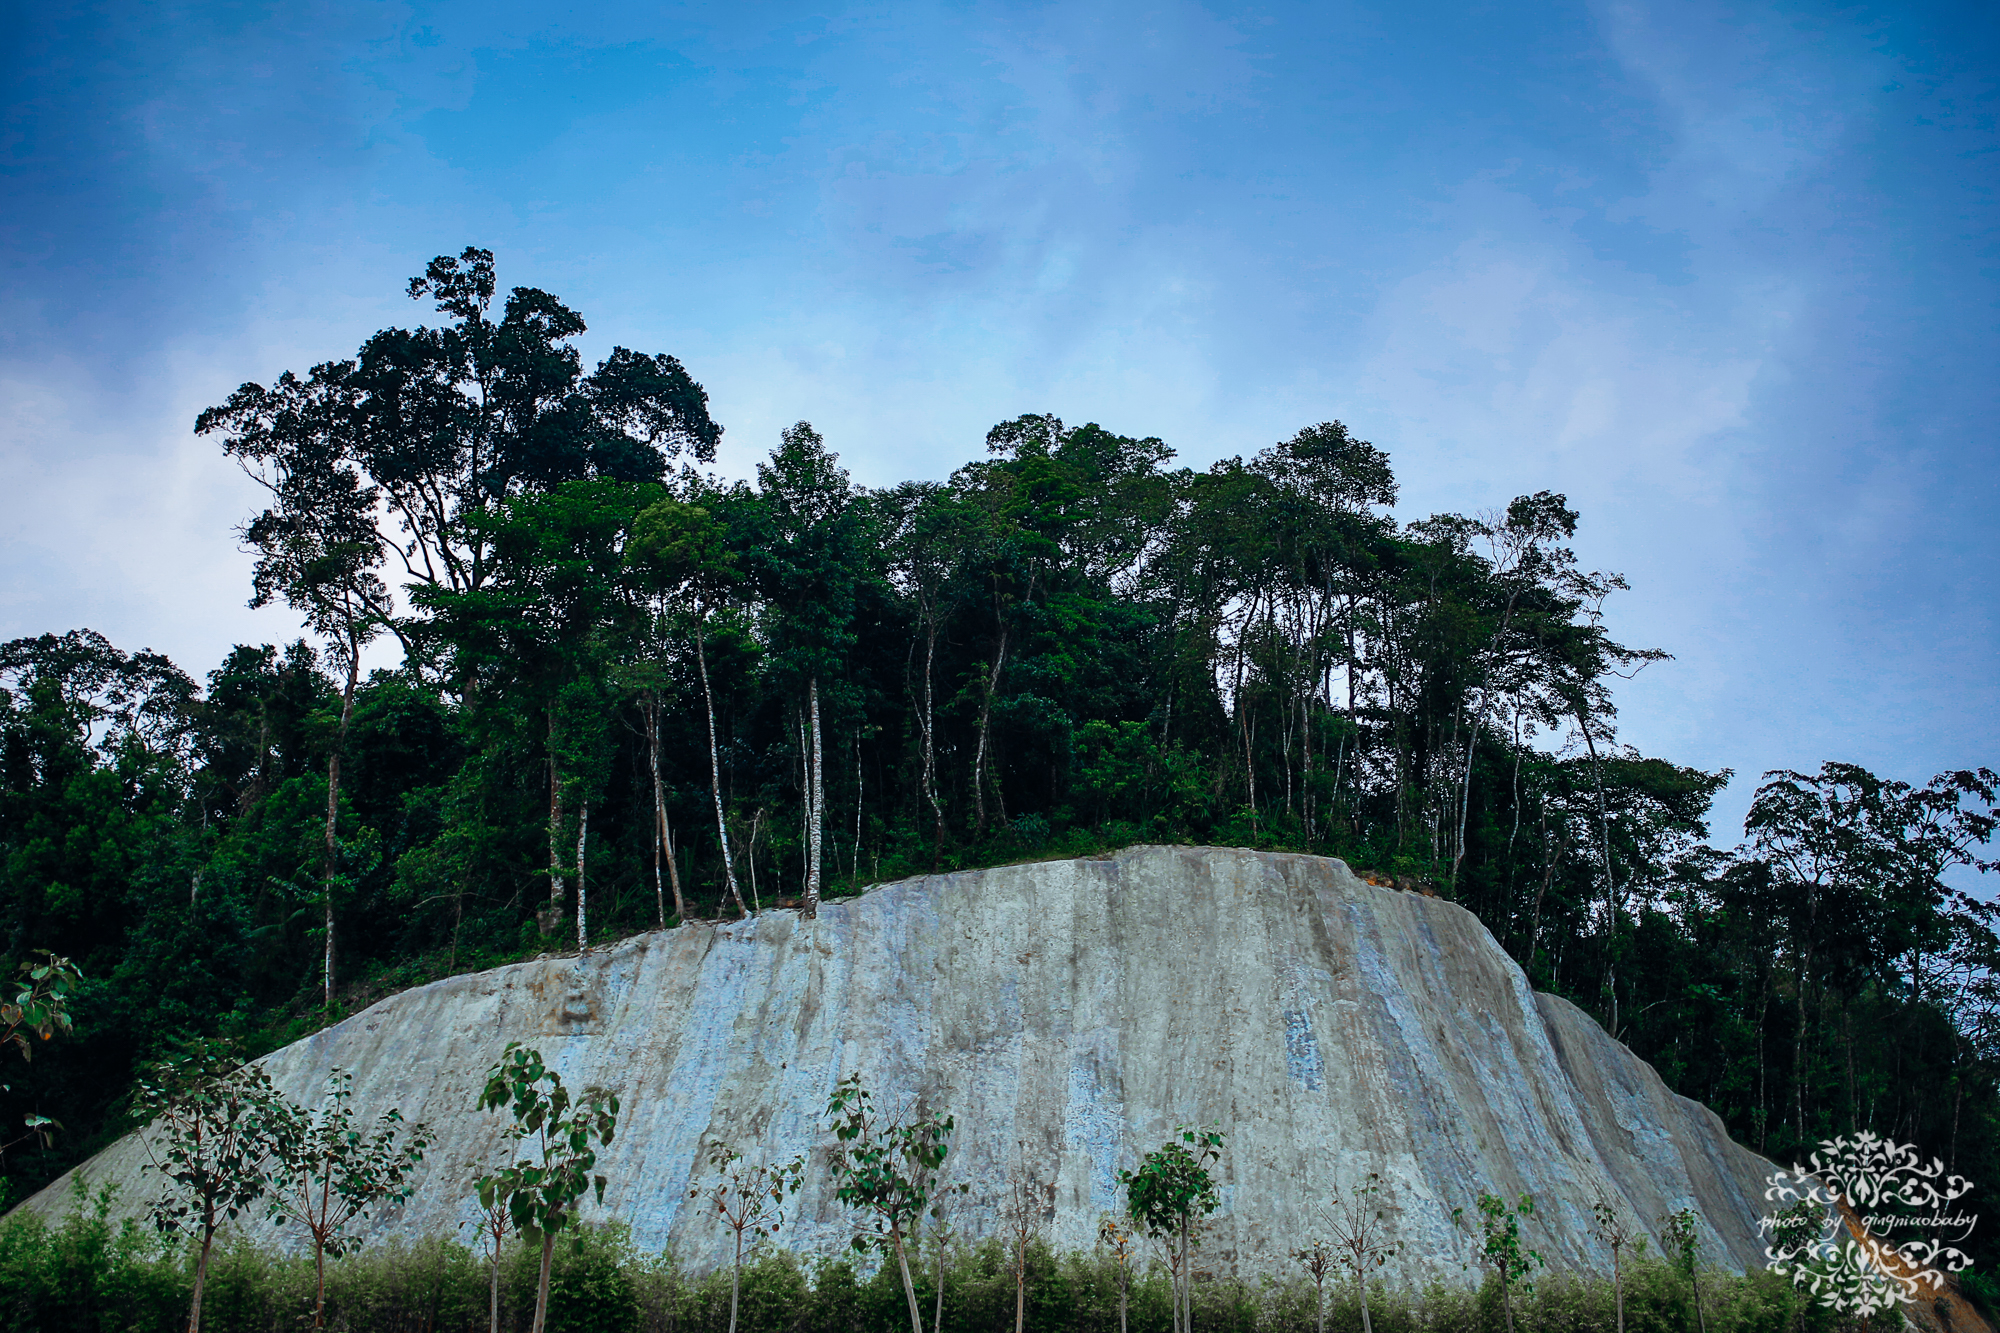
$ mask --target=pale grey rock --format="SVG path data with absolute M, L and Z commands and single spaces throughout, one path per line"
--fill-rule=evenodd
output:
M 1442 900 L 1363 883 L 1339 860 L 1228 849 L 1145 846 L 1108 856 L 909 879 L 824 908 L 814 923 L 790 911 L 646 934 L 592 954 L 519 964 L 406 991 L 264 1060 L 273 1080 L 295 1099 L 312 1097 L 332 1066 L 354 1071 L 357 1104 L 430 1122 L 439 1137 L 412 1201 L 374 1224 L 376 1234 L 472 1230 L 472 1180 L 502 1159 L 504 1116 L 472 1110 L 486 1072 L 510 1039 L 535 1044 L 573 1087 L 604 1083 L 624 1100 L 618 1135 L 600 1163 L 611 1182 L 601 1214 L 630 1222 L 635 1242 L 707 1269 L 727 1257 L 723 1231 L 684 1205 L 704 1141 L 714 1136 L 772 1162 L 825 1145 L 824 1104 L 838 1079 L 858 1070 L 886 1108 L 937 1107 L 958 1119 L 950 1175 L 974 1186 L 959 1206 L 962 1231 L 991 1234 L 1019 1163 L 1055 1179 L 1055 1243 L 1091 1246 L 1099 1217 L 1123 1202 L 1116 1177 L 1183 1123 L 1220 1122 L 1228 1141 L 1219 1171 L 1223 1203 L 1203 1251 L 1205 1267 L 1272 1272 L 1312 1230 L 1327 1185 L 1381 1172 L 1405 1249 L 1403 1279 L 1462 1278 L 1471 1243 L 1450 1217 L 1484 1190 L 1537 1201 L 1527 1240 L 1559 1268 L 1605 1269 L 1609 1257 L 1588 1231 L 1591 1204 L 1606 1198 L 1656 1236 L 1664 1213 L 1690 1206 L 1702 1217 L 1709 1258 L 1738 1269 L 1763 1262 L 1755 1225 L 1770 1164 L 1730 1140 L 1713 1112 L 1666 1089 L 1654 1071 L 1568 1002 L 1531 991 L 1522 972 L 1471 913 Z M 843 1248 L 854 1229 L 817 1169 L 781 1243 L 808 1252 Z M 128 1210 L 157 1187 L 140 1176 L 141 1146 L 128 1137 L 78 1170 L 119 1184 Z M 48 1212 L 67 1206 L 67 1178 L 23 1205 Z

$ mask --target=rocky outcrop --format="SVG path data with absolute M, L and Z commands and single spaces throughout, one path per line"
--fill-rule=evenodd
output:
M 1709 1257 L 1738 1269 L 1763 1261 L 1754 1225 L 1769 1164 L 1730 1140 L 1714 1113 L 1667 1090 L 1652 1069 L 1566 1001 L 1540 994 L 1474 916 L 1449 902 L 1363 883 L 1337 860 L 1226 849 L 1147 846 L 1103 857 L 916 878 L 824 906 L 816 922 L 789 911 L 641 935 L 610 948 L 456 977 L 398 995 L 264 1060 L 277 1085 L 302 1100 L 337 1066 L 354 1072 L 357 1103 L 430 1122 L 438 1138 L 414 1199 L 374 1224 L 378 1232 L 470 1231 L 472 1179 L 502 1158 L 504 1118 L 472 1110 L 486 1071 L 510 1039 L 536 1044 L 573 1087 L 601 1082 L 622 1094 L 623 1121 L 600 1167 L 611 1179 L 602 1212 L 630 1222 L 636 1242 L 706 1268 L 726 1256 L 723 1233 L 685 1205 L 704 1141 L 716 1137 L 776 1161 L 827 1142 L 822 1111 L 836 1081 L 858 1070 L 888 1108 L 923 1104 L 957 1117 L 951 1175 L 974 1186 L 961 1205 L 963 1232 L 993 1231 L 1010 1182 L 1024 1169 L 1054 1183 L 1058 1245 L 1091 1245 L 1099 1216 L 1121 1206 L 1117 1175 L 1182 1123 L 1220 1122 L 1228 1141 L 1219 1171 L 1223 1203 L 1203 1252 L 1206 1267 L 1274 1270 L 1307 1233 L 1328 1185 L 1380 1172 L 1404 1243 L 1404 1277 L 1458 1277 L 1470 1249 L 1451 1217 L 1484 1190 L 1537 1200 L 1529 1242 L 1557 1266 L 1596 1270 L 1609 1260 L 1587 1229 L 1591 1204 L 1608 1199 L 1653 1232 L 1665 1212 L 1690 1206 L 1702 1217 Z M 853 1229 L 816 1171 L 781 1242 L 808 1251 L 844 1246 Z M 146 1196 L 140 1146 L 128 1138 L 78 1169 L 121 1184 L 128 1208 Z M 25 1206 L 64 1207 L 67 1179 Z

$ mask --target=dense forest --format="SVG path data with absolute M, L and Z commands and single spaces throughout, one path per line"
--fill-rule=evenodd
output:
M 1539 492 L 1485 513 L 1398 523 L 1390 458 L 1334 421 L 1201 471 L 1175 467 L 1167 443 L 1034 414 L 1002 423 L 948 480 L 861 489 L 810 424 L 790 427 L 749 484 L 705 473 L 721 434 L 702 389 L 675 358 L 618 349 L 588 372 L 574 344 L 585 323 L 551 294 L 517 287 L 500 302 L 491 254 L 470 249 L 410 283 L 437 322 L 375 334 L 350 358 L 241 388 L 195 424 L 264 488 L 240 535 L 257 557 L 251 600 L 294 608 L 312 635 L 287 647 L 241 645 L 199 683 L 173 662 L 78 629 L 0 646 L 0 895 L 7 969 L 51 950 L 82 967 L 73 1031 L 5 1070 L 0 1138 L 41 1114 L 63 1130 L 10 1145 L 3 1166 L 16 1198 L 123 1129 L 133 1070 L 193 1036 L 268 1050 L 405 984 L 691 919 L 819 903 L 889 877 L 1156 841 L 1313 850 L 1474 910 L 1540 987 L 1573 998 L 1751 1146 L 1780 1159 L 1854 1128 L 1913 1142 L 1979 1182 L 2000 1181 L 2000 1015 L 1993 908 L 1968 891 L 1994 830 L 1995 774 L 1960 770 L 1911 786 L 1844 764 L 1763 775 L 1740 845 L 1708 828 L 1710 802 L 1729 777 L 1641 754 L 1619 740 L 1615 685 L 1666 653 L 1613 642 L 1603 612 L 1624 581 L 1580 567 L 1569 545 L 1580 518 L 1561 495 Z M 364 673 L 364 658 L 393 646 L 402 665 Z

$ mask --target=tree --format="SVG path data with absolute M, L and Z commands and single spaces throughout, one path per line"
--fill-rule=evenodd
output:
M 723 809 L 713 701 L 702 643 L 707 602 L 719 599 L 736 556 L 725 548 L 723 528 L 707 507 L 668 495 L 648 506 L 635 517 L 624 557 L 626 565 L 651 603 L 647 640 L 654 653 L 664 656 L 665 645 L 679 637 L 675 622 L 684 624 L 696 647 L 706 713 L 711 785 L 726 881 L 740 909 L 743 902 L 735 882 Z M 650 683 L 645 710 L 654 814 L 654 876 L 660 926 L 665 926 L 664 900 L 660 893 L 659 862 L 664 856 L 672 880 L 676 917 L 685 917 L 686 911 L 669 828 L 659 759 L 659 695 L 656 680 Z
M 602 1087 L 586 1087 L 574 1102 L 558 1073 L 547 1065 L 539 1052 L 512 1041 L 489 1072 L 478 1106 L 484 1110 L 508 1109 L 515 1120 L 507 1135 L 514 1142 L 532 1141 L 534 1153 L 479 1179 L 475 1186 L 481 1206 L 490 1209 L 503 1200 L 513 1225 L 529 1243 L 541 1245 L 536 1309 L 530 1333 L 544 1333 L 555 1235 L 578 1224 L 580 1202 L 592 1192 L 601 1204 L 607 1177 L 592 1173 L 599 1148 L 611 1144 L 619 1111 L 619 1097 Z
M 1003 1212 L 1016 1281 L 1016 1333 L 1024 1333 L 1026 1324 L 1025 1299 L 1028 1245 L 1054 1216 L 1054 1180 L 1044 1181 L 1026 1165 L 1026 1144 L 1018 1144 L 1019 1162 Z
M 949 1155 L 954 1118 L 929 1115 L 884 1123 L 859 1073 L 843 1078 L 829 1098 L 827 1112 L 836 1141 L 827 1151 L 827 1164 L 839 1203 L 867 1218 L 868 1233 L 853 1238 L 857 1251 L 873 1243 L 895 1255 L 908 1304 L 912 1333 L 924 1333 L 907 1256 L 907 1242 L 939 1192 L 938 1177 Z
M 1699 1233 L 1699 1219 L 1692 1208 L 1684 1208 L 1666 1215 L 1661 1222 L 1662 1247 L 1676 1269 L 1689 1281 L 1700 1333 L 1705 1333 L 1705 1314 L 1702 1306 L 1699 1279 L 1701 1260 L 1701 1245 Z
M 347 365 L 322 365 L 304 382 L 286 371 L 270 390 L 247 383 L 223 407 L 207 409 L 196 419 L 196 434 L 223 432 L 223 448 L 271 497 L 267 508 L 238 531 L 257 554 L 250 605 L 257 609 L 281 599 L 301 615 L 326 644 L 328 658 L 344 681 L 338 727 L 328 753 L 323 886 L 324 930 L 324 1006 L 333 1005 L 335 945 L 334 902 L 340 850 L 338 831 L 342 761 L 352 720 L 363 647 L 392 622 L 388 591 L 376 571 L 386 558 L 374 524 L 381 491 L 365 482 L 345 447 L 353 432 L 357 397 Z
M 719 1178 L 709 1185 L 690 1188 L 688 1198 L 702 1200 L 733 1234 L 734 1246 L 729 1333 L 736 1330 L 745 1233 L 755 1237 L 775 1235 L 783 1224 L 783 1204 L 787 1194 L 796 1194 L 803 1184 L 804 1160 L 803 1155 L 775 1168 L 767 1164 L 741 1165 L 743 1156 L 722 1142 L 711 1143 L 708 1154 L 709 1165 Z
M 1330 1190 L 1325 1216 L 1340 1263 L 1353 1277 L 1361 1310 L 1363 1333 L 1373 1333 L 1367 1294 L 1367 1278 L 1401 1251 L 1401 1242 L 1386 1239 L 1387 1212 L 1381 1201 L 1382 1187 L 1379 1173 L 1370 1172 L 1358 1185 L 1344 1190 L 1337 1186 Z
M 803 916 L 816 917 L 822 887 L 825 802 L 822 682 L 836 680 L 855 636 L 853 624 L 856 590 L 867 564 L 862 510 L 854 503 L 850 478 L 810 423 L 801 421 L 783 431 L 780 447 L 757 469 L 764 530 L 746 553 L 763 595 L 776 612 L 771 635 L 773 656 L 786 687 L 796 692 L 807 734 L 803 788 L 806 863 Z
M 1305 1246 L 1292 1250 L 1291 1257 L 1302 1265 L 1315 1285 L 1316 1325 L 1318 1333 L 1325 1333 L 1325 1304 L 1324 1283 L 1339 1261 L 1330 1243 L 1322 1238 L 1314 1238 Z
M 1167 1243 L 1174 1271 L 1174 1333 L 1191 1333 L 1191 1251 L 1196 1221 L 1215 1212 L 1221 1201 L 1209 1168 L 1219 1161 L 1224 1139 L 1219 1127 L 1177 1126 L 1174 1138 L 1144 1157 L 1136 1171 L 1120 1170 L 1118 1179 L 1127 1189 L 1127 1212 L 1136 1225 Z
M 414 1191 L 413 1175 L 431 1141 L 427 1124 L 410 1125 L 407 1139 L 399 1143 L 402 1117 L 394 1107 L 378 1118 L 372 1134 L 356 1127 L 351 1098 L 352 1073 L 335 1068 L 330 1074 L 319 1106 L 310 1112 L 282 1100 L 274 1103 L 271 1124 L 271 1213 L 273 1218 L 294 1221 L 306 1230 L 312 1242 L 315 1266 L 314 1329 L 324 1327 L 325 1256 L 341 1257 L 355 1243 L 344 1233 L 346 1226 L 378 1207 L 403 1201 Z
M 210 1251 L 217 1231 L 265 1196 L 270 1184 L 264 1167 L 275 1147 L 275 1129 L 285 1106 L 263 1070 L 237 1063 L 218 1042 L 193 1043 L 183 1056 L 154 1064 L 135 1085 L 133 1110 L 148 1127 L 141 1138 L 149 1158 L 147 1168 L 163 1177 L 163 1190 L 150 1209 L 158 1230 L 192 1236 L 198 1244 L 187 1333 L 198 1333 Z
M 1476 1206 L 1479 1231 L 1477 1257 L 1496 1277 L 1500 1285 L 1506 1333 L 1514 1333 L 1511 1309 L 1511 1289 L 1518 1282 L 1531 1292 L 1533 1284 L 1526 1279 L 1545 1262 L 1538 1252 L 1524 1247 L 1521 1242 L 1520 1221 L 1534 1212 L 1532 1196 L 1524 1192 L 1512 1207 L 1501 1196 L 1481 1192 Z M 1455 1222 L 1465 1226 L 1464 1209 L 1455 1207 L 1452 1215 Z
M 1098 1231 L 1099 1243 L 1109 1250 L 1118 1270 L 1120 1333 L 1127 1333 L 1127 1319 L 1130 1277 L 1133 1263 L 1136 1256 L 1134 1231 L 1113 1215 L 1107 1214 L 1100 1218 Z
M 1592 1206 L 1593 1231 L 1611 1250 L 1613 1262 L 1614 1296 L 1617 1333 L 1624 1333 L 1621 1256 L 1622 1250 L 1638 1234 L 1631 1223 L 1607 1200 L 1600 1197 Z

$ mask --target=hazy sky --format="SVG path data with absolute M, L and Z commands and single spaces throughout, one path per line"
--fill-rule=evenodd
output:
M 1676 654 L 1621 691 L 1623 737 L 1654 754 L 1740 773 L 1718 813 L 1725 843 L 1758 771 L 1842 757 L 1906 779 L 2000 759 L 1995 630 L 2000 373 L 1994 189 L 2000 170 L 1995 10 L 1985 6 L 1614 4 L 508 5 L 10 5 L 0 201 L 0 637 L 91 625 L 124 647 L 162 649 L 200 678 L 232 644 L 295 634 L 283 612 L 245 610 L 249 563 L 231 535 L 256 498 L 190 423 L 239 384 L 348 354 L 373 329 L 426 317 L 400 290 L 434 253 L 495 249 L 503 284 L 547 287 L 586 315 L 593 359 L 617 344 L 678 355 L 712 394 L 727 472 L 745 476 L 789 421 L 812 419 L 862 484 L 941 476 L 977 453 L 992 422 L 1033 410 L 1166 439 L 1196 467 L 1335 417 L 1391 453 L 1409 517 L 1487 509 L 1547 487 L 1582 509 L 1581 558 L 1630 578 L 1613 625 L 1624 640 Z

